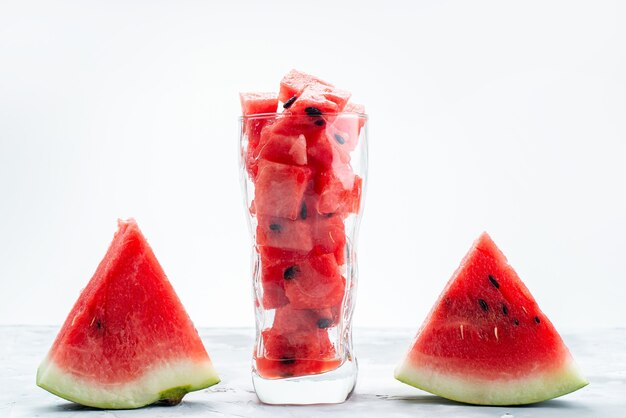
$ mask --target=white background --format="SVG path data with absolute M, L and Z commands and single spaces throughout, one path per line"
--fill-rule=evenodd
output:
M 249 270 L 250 246 L 237 172 L 238 91 L 275 90 L 282 75 L 293 67 L 310 72 L 353 92 L 370 114 L 370 179 L 360 237 L 360 280 L 355 325 L 417 327 L 474 239 L 487 229 L 558 328 L 626 325 L 626 31 L 626 6 L 618 1 L 431 2 L 161 1 L 0 1 L 0 324 L 61 324 L 106 250 L 120 217 L 135 216 L 197 326 L 253 326 Z

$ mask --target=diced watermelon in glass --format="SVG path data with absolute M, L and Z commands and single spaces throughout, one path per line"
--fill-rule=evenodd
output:
M 345 287 L 345 281 L 342 276 L 334 255 L 327 254 L 322 256 L 311 255 L 304 260 L 291 266 L 293 274 L 285 281 L 285 293 L 292 307 L 298 309 L 318 309 L 329 308 L 340 303 L 343 299 Z
M 276 163 L 261 159 L 258 164 L 258 172 L 255 187 L 255 207 L 257 215 L 266 215 L 291 219 L 295 220 L 298 216 L 303 196 L 311 174 L 310 168 Z

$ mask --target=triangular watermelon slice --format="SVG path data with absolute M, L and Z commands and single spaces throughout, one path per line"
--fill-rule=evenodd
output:
M 134 220 L 119 221 L 119 228 L 104 258 L 99 265 L 93 277 L 79 297 L 37 373 L 37 385 L 65 399 L 81 404 L 100 408 L 121 409 L 135 408 L 161 401 L 170 404 L 178 404 L 186 393 L 205 388 L 218 383 L 219 379 L 198 334 L 151 249 Z
M 501 405 L 525 404 L 543 401 L 575 391 L 589 383 L 580 375 L 570 353 L 552 324 L 539 308 L 533 297 L 508 262 L 506 258 L 487 234 L 483 233 L 474 244 L 452 277 L 420 329 L 404 361 L 395 371 L 395 377 L 405 383 L 449 399 L 472 404 Z

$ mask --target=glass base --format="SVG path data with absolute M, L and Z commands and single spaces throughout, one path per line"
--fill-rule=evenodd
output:
M 355 387 L 357 376 L 357 367 L 356 360 L 346 361 L 343 365 L 336 369 L 322 374 L 280 379 L 265 379 L 253 371 L 252 375 L 254 388 L 260 401 L 267 404 L 289 404 L 296 405 L 319 404 L 332 404 L 341 403 L 348 399 Z

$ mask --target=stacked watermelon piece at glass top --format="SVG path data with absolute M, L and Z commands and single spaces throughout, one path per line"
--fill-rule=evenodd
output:
M 348 103 L 351 94 L 308 74 L 292 70 L 281 80 L 279 93 L 244 93 L 240 95 L 243 113 L 243 129 L 248 141 L 244 156 L 246 169 L 256 192 L 249 212 L 256 217 L 256 248 L 260 258 L 260 306 L 265 311 L 275 309 L 273 322 L 262 331 L 262 342 L 255 355 L 257 372 L 267 379 L 320 373 L 339 367 L 341 359 L 329 336 L 342 314 L 342 303 L 350 284 L 344 276 L 346 260 L 346 241 L 345 218 L 359 211 L 363 179 L 355 174 L 350 162 L 350 154 L 356 147 L 364 120 L 364 106 Z M 283 113 L 277 113 L 279 101 L 283 103 Z

